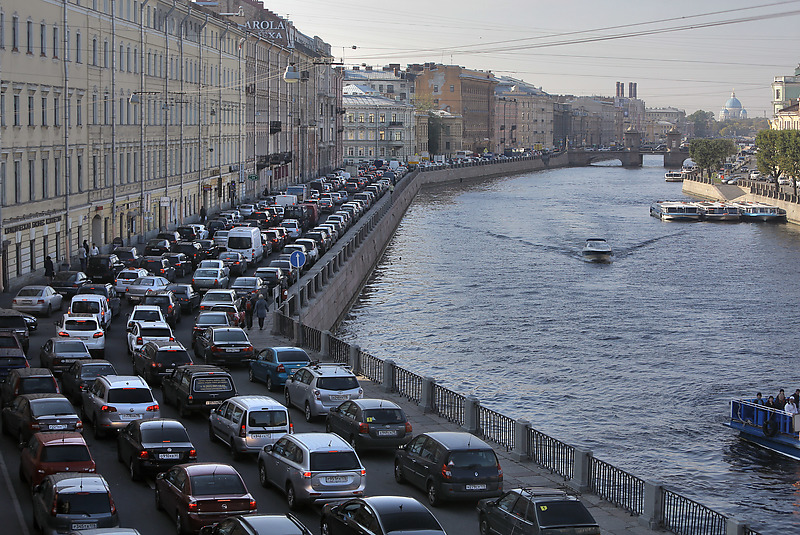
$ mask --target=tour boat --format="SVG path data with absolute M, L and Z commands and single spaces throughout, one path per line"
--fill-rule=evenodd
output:
M 768 408 L 750 401 L 741 400 L 730 400 L 730 422 L 724 424 L 733 429 L 739 431 L 741 438 L 767 449 L 793 459 L 800 460 L 800 439 L 798 433 L 800 429 L 800 417 L 797 418 L 799 425 L 795 426 L 793 416 L 783 410 Z
M 767 222 L 785 222 L 787 217 L 785 210 L 774 205 L 755 201 L 741 201 L 731 204 L 739 209 L 741 214 L 741 219 L 744 221 Z
M 657 201 L 650 206 L 650 215 L 666 221 L 700 221 L 700 210 L 693 202 L 679 201 Z
M 700 210 L 702 219 L 708 221 L 739 221 L 741 217 L 741 212 L 738 206 L 723 202 L 709 201 L 695 202 Z
M 604 262 L 609 261 L 613 253 L 612 249 L 605 239 L 601 238 L 588 238 L 581 252 L 582 255 L 585 259 L 596 262 Z
M 665 182 L 682 182 L 684 178 L 684 174 L 680 171 L 669 171 L 665 173 Z

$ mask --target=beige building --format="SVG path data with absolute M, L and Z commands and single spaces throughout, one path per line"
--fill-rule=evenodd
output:
M 351 164 L 374 159 L 394 159 L 406 162 L 413 153 L 415 144 L 415 110 L 413 106 L 379 96 L 359 94 L 345 94 L 343 98 L 343 106 L 345 110 L 344 135 L 343 144 L 345 161 Z M 344 90 L 349 93 L 350 88 Z
M 775 118 L 770 120 L 770 128 L 774 130 L 800 130 L 800 112 L 797 98 L 790 105 L 778 111 Z
M 494 128 L 495 152 L 502 154 L 506 149 L 525 150 L 549 148 L 554 147 L 554 108 L 553 99 L 541 89 L 521 80 L 508 77 L 499 77 L 495 91 Z

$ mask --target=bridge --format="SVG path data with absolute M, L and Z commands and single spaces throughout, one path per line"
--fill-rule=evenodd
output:
M 568 154 L 569 166 L 587 166 L 596 162 L 612 160 L 620 160 L 623 167 L 641 167 L 643 154 L 663 154 L 664 160 L 664 167 L 673 169 L 682 167 L 683 162 L 689 157 L 689 151 L 680 148 L 681 133 L 673 127 L 666 135 L 667 139 L 666 150 L 662 151 L 642 151 L 640 147 L 641 135 L 631 126 L 624 134 L 624 148 L 619 150 L 601 151 L 578 149 L 569 149 Z

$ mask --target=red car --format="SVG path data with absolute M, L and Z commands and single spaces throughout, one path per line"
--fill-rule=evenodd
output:
M 62 472 L 78 472 L 95 473 L 96 466 L 88 447 L 82 435 L 75 432 L 42 432 L 33 434 L 21 452 L 19 474 L 21 479 L 33 487 L 39 484 L 47 475 Z
M 218 463 L 179 464 L 157 476 L 155 490 L 156 507 L 167 512 L 175 521 L 178 533 L 196 533 L 204 526 L 219 522 L 227 517 L 255 513 L 257 509 L 256 499 L 248 492 L 242 477 L 232 466 Z

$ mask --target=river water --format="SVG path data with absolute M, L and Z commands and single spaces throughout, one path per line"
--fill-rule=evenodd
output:
M 800 387 L 797 338 L 800 333 L 800 230 L 792 225 L 663 222 L 649 216 L 649 204 L 656 199 L 682 199 L 679 183 L 665 183 L 661 157 L 646 157 L 642 169 L 626 169 L 613 165 L 550 170 L 422 191 L 408 211 L 378 268 L 337 334 L 380 358 L 391 358 L 409 370 L 431 376 L 459 393 L 478 395 L 484 405 L 513 417 L 529 419 L 534 427 L 558 439 L 592 449 L 595 456 L 647 480 L 660 481 L 703 504 L 746 521 L 764 534 L 800 532 L 800 463 L 781 458 L 742 441 L 725 425 L 729 398 L 776 394 L 781 387 L 789 393 Z M 586 237 L 606 237 L 616 252 L 612 263 L 585 263 L 578 254 Z

